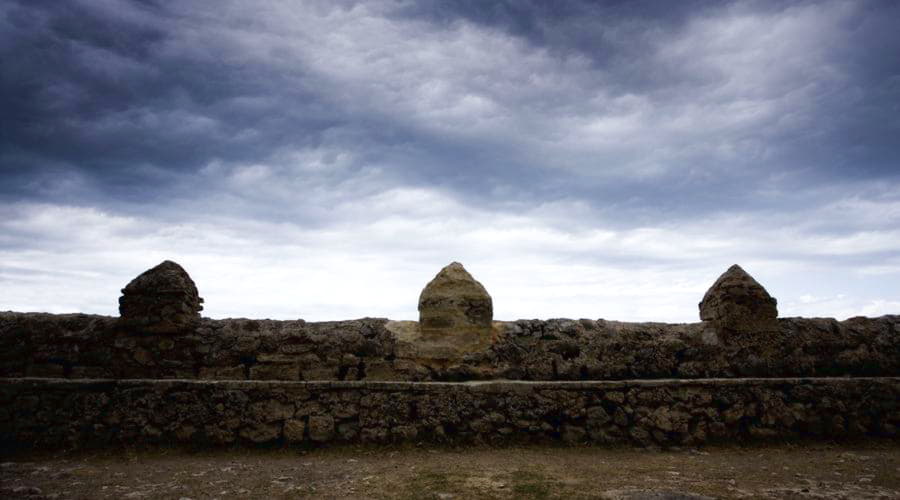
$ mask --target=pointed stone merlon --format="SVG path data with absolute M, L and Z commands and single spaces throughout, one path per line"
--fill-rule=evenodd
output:
M 777 301 L 753 278 L 739 266 L 735 264 L 719 277 L 705 294 L 699 305 L 701 320 L 712 324 L 720 329 L 736 332 L 762 332 L 777 329 Z
M 483 286 L 470 275 L 460 263 L 454 262 L 443 268 L 426 286 L 421 293 L 418 305 L 419 315 L 419 325 L 423 337 L 462 336 L 490 336 L 493 311 L 491 298 Z
M 166 334 L 185 332 L 196 326 L 200 319 L 203 299 L 199 297 L 195 283 L 181 266 L 174 262 L 167 260 L 141 274 L 129 283 L 122 291 L 122 295 L 119 300 L 119 309 L 122 323 L 127 327 L 143 333 Z

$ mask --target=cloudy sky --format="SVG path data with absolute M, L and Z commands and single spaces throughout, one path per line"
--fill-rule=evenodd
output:
M 442 266 L 457 259 L 493 294 L 496 319 L 576 317 L 628 320 L 697 321 L 697 301 L 726 267 L 738 262 L 778 299 L 781 316 L 848 316 L 900 313 L 900 23 L 900 3 L 891 1 L 758 2 L 296 1 L 12 1 L 0 5 L 0 310 L 117 314 L 118 291 L 135 275 L 167 258 L 181 263 L 197 282 L 208 316 L 321 320 L 373 316 L 415 320 L 418 293 Z

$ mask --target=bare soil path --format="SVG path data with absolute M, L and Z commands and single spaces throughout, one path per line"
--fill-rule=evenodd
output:
M 249 498 L 397 498 L 450 499 L 479 498 L 606 498 L 639 499 L 747 498 L 900 498 L 900 442 L 881 441 L 844 444 L 782 444 L 747 447 L 709 447 L 701 449 L 657 450 L 618 448 L 543 446 L 505 447 L 334 447 L 311 450 L 283 449 L 228 449 L 195 451 L 176 449 L 107 450 L 64 453 L 0 453 L 0 498 L 170 498 L 174 499 Z

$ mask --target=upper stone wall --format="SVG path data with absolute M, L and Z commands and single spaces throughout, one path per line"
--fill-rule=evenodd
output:
M 900 376 L 900 316 L 854 318 L 841 322 L 831 319 L 777 318 L 776 302 L 759 283 L 738 266 L 733 266 L 712 285 L 700 304 L 701 324 L 632 323 L 583 319 L 492 321 L 492 297 L 458 262 L 448 265 L 424 288 L 419 303 L 421 322 L 367 318 L 349 321 L 321 322 L 199 318 L 201 303 L 195 284 L 180 265 L 167 261 L 135 278 L 123 291 L 120 319 L 102 316 L 0 313 L 0 377 L 139 378 L 322 380 L 582 380 L 663 378 L 833 376 L 837 375 Z
M 0 377 L 141 378 L 266 379 L 295 380 L 571 380 L 726 377 L 837 376 L 847 375 L 900 376 L 900 315 L 845 320 L 790 318 L 777 319 L 778 328 L 764 335 L 730 336 L 723 340 L 710 324 L 626 323 L 602 320 L 525 320 L 493 323 L 491 343 L 475 350 L 436 358 L 394 322 L 377 318 L 332 322 L 316 322 L 237 319 L 217 320 L 203 319 L 194 330 L 180 335 L 138 333 L 121 328 L 117 318 L 85 315 L 61 315 L 0 312 Z

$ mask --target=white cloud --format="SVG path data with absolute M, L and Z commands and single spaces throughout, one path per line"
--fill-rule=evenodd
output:
M 349 202 L 344 193 L 333 193 L 333 222 L 320 227 L 222 215 L 189 218 L 176 224 L 136 216 L 124 217 L 89 208 L 21 204 L 3 207 L 5 247 L 0 253 L 3 307 L 20 310 L 80 311 L 114 314 L 119 289 L 140 272 L 167 258 L 183 263 L 198 284 L 210 316 L 336 319 L 373 315 L 415 320 L 417 294 L 440 267 L 455 259 L 463 262 L 494 296 L 496 318 L 547 317 L 601 317 L 624 320 L 696 321 L 696 305 L 706 288 L 730 263 L 739 262 L 780 300 L 782 315 L 848 316 L 896 311 L 900 288 L 859 271 L 853 261 L 822 261 L 820 247 L 836 248 L 857 259 L 885 250 L 900 255 L 900 238 L 847 246 L 847 237 L 804 232 L 802 228 L 771 233 L 764 219 L 712 217 L 692 227 L 664 225 L 633 228 L 559 226 L 555 213 L 560 207 L 499 212 L 466 205 L 446 192 L 420 188 L 393 188 Z
M 828 317 L 836 317 L 842 319 L 857 316 L 877 317 L 887 314 L 900 314 L 900 300 L 870 299 L 863 299 L 859 297 L 853 297 L 841 294 L 830 296 L 817 297 L 807 294 L 795 300 L 778 304 L 781 316 Z

